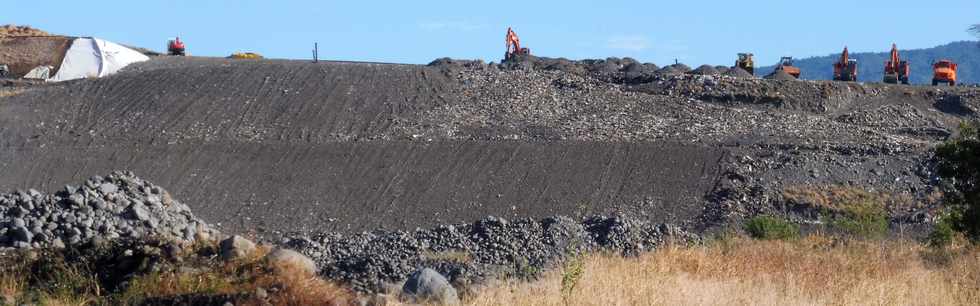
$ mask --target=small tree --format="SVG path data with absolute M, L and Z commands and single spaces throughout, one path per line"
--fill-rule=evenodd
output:
M 943 178 L 948 180 L 953 192 L 947 194 L 946 201 L 951 210 L 949 218 L 953 229 L 962 232 L 974 243 L 980 243 L 980 120 L 961 124 L 959 135 L 937 147 L 936 153 L 939 159 L 938 174 Z

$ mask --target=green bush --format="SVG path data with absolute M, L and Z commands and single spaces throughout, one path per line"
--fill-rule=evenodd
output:
M 771 216 L 758 216 L 750 219 L 746 224 L 746 230 L 750 236 L 756 239 L 771 240 L 788 240 L 795 239 L 800 237 L 800 230 L 798 225 L 791 223 L 784 219 Z
M 963 233 L 972 243 L 980 243 L 980 121 L 975 121 L 961 124 L 959 135 L 937 147 L 936 154 L 939 161 L 937 166 L 939 175 L 946 181 L 951 190 L 946 193 L 945 201 L 951 212 L 951 229 Z
M 927 238 L 927 241 L 930 246 L 938 248 L 944 248 L 952 244 L 955 234 L 952 219 L 948 216 L 944 216 L 936 225 Z
M 888 215 L 882 203 L 871 201 L 863 201 L 859 202 L 845 203 L 840 206 L 840 210 L 830 214 L 830 227 L 835 230 L 853 237 L 862 238 L 879 238 L 887 234 L 889 224 Z

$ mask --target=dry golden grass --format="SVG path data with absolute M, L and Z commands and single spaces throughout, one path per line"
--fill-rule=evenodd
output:
M 23 92 L 25 90 L 21 89 L 11 89 L 7 90 L 3 89 L 0 89 L 0 98 L 15 96 Z
M 785 199 L 790 202 L 806 205 L 816 208 L 821 208 L 833 210 L 841 210 L 858 203 L 871 203 L 892 210 L 914 208 L 918 208 L 924 205 L 932 205 L 941 199 L 941 194 L 932 193 L 925 203 L 920 203 L 907 194 L 894 194 L 882 192 L 874 192 L 855 187 L 845 186 L 829 185 L 827 186 L 798 186 L 785 188 L 782 193 Z
M 21 296 L 26 286 L 26 279 L 19 273 L 21 272 L 5 271 L 0 278 L 0 305 L 4 305 L 5 303 L 13 301 L 20 296 Z
M 348 289 L 305 272 L 300 268 L 288 265 L 278 265 L 274 267 L 261 259 L 270 251 L 268 247 L 261 246 L 247 258 L 233 261 L 191 273 L 160 273 L 141 276 L 134 281 L 123 300 L 136 300 L 146 298 L 179 296 L 189 294 L 252 294 L 259 288 L 269 291 L 268 302 L 274 305 L 348 305 L 353 299 L 353 293 Z M 237 301 L 236 305 L 263 305 L 261 300 L 251 297 L 249 299 Z M 208 245 L 200 245 L 193 248 L 212 247 Z
M 566 296 L 562 294 L 562 271 L 556 271 L 533 283 L 511 283 L 487 289 L 469 301 L 466 305 L 980 305 L 980 249 L 973 247 L 956 249 L 945 264 L 936 264 L 929 258 L 942 258 L 918 243 L 889 241 L 837 242 L 821 237 L 809 237 L 796 242 L 758 241 L 738 238 L 706 246 L 688 247 L 670 246 L 637 258 L 597 255 L 587 257 L 584 263 L 584 272 L 575 290 Z

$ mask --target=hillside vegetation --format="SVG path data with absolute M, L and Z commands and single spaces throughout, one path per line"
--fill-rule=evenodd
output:
M 912 65 L 911 84 L 930 84 L 932 76 L 931 62 L 940 59 L 950 59 L 959 64 L 958 75 L 960 84 L 973 84 L 980 83 L 980 44 L 976 41 L 961 41 L 931 48 L 908 50 L 900 50 L 900 56 L 910 61 Z M 882 46 L 882 52 L 852 52 L 851 57 L 857 59 L 859 63 L 859 73 L 858 80 L 862 82 L 881 82 L 883 74 L 884 65 L 889 56 L 890 46 Z M 801 78 L 809 80 L 828 80 L 832 79 L 833 70 L 832 65 L 840 57 L 839 52 L 825 56 L 797 59 L 795 63 L 802 71 Z M 764 76 L 772 71 L 773 66 L 767 66 L 757 69 L 756 74 L 760 76 Z M 756 59 L 761 64 L 769 64 L 765 59 Z

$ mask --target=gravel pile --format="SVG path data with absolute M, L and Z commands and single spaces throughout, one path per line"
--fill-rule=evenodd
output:
M 544 269 L 551 267 L 562 258 L 585 251 L 603 250 L 631 254 L 652 249 L 670 239 L 681 241 L 698 241 L 698 237 L 679 228 L 665 224 L 653 224 L 626 217 L 594 217 L 579 221 L 563 217 L 553 217 L 540 220 L 523 219 L 510 221 L 501 218 L 489 217 L 471 224 L 447 225 L 431 229 L 420 229 L 409 232 L 402 231 L 361 233 L 356 235 L 324 234 L 290 236 L 282 242 L 289 248 L 295 249 L 314 259 L 326 278 L 346 281 L 362 292 L 383 290 L 384 283 L 400 281 L 420 267 L 430 267 L 445 275 L 456 285 L 479 283 L 482 279 L 503 276 L 532 277 Z
M 195 217 L 187 206 L 175 200 L 162 188 L 139 178 L 130 172 L 115 172 L 105 177 L 95 176 L 78 186 L 67 186 L 51 195 L 32 190 L 0 194 L 0 248 L 31 248 L 50 247 L 61 248 L 90 241 L 97 238 L 104 239 L 152 237 L 168 239 L 191 241 L 200 235 L 211 235 L 216 233 L 203 222 Z
M 778 70 L 766 76 L 765 75 L 765 79 L 776 80 L 794 80 L 792 81 L 799 80 L 783 70 Z
M 691 71 L 690 67 L 684 64 L 672 64 L 664 67 L 657 71 L 657 74 L 662 75 L 678 75 L 687 73 Z
M 689 74 L 700 75 L 718 75 L 722 74 L 714 67 L 709 65 L 703 65 L 689 72 Z
M 731 76 L 733 77 L 746 79 L 755 77 L 752 74 L 745 70 L 740 67 L 732 67 L 722 74 L 726 76 Z

